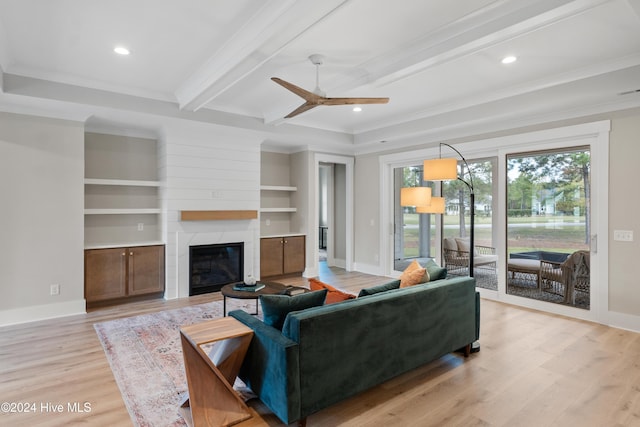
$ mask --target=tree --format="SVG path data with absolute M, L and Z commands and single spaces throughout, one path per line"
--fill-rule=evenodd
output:
M 558 190 L 567 193 L 560 207 L 566 211 L 572 211 L 574 207 L 579 207 L 581 211 L 584 210 L 585 220 L 585 243 L 590 243 L 590 152 L 585 149 L 581 150 L 550 153 L 515 158 L 511 158 L 508 163 L 508 171 L 518 170 L 521 175 L 517 178 L 528 180 L 533 184 L 538 184 L 544 187 Z M 583 193 L 583 201 L 574 199 L 570 202 L 573 197 L 569 194 L 577 188 Z

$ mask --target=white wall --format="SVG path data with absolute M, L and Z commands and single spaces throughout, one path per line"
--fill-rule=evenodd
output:
M 223 127 L 211 125 L 192 125 L 188 127 L 170 124 L 165 127 L 159 148 L 160 178 L 163 183 L 162 193 L 165 228 L 164 237 L 166 244 L 166 298 L 188 297 L 188 250 L 190 245 L 245 242 L 244 251 L 245 277 L 249 274 L 259 277 L 259 220 L 195 221 L 180 221 L 180 210 L 258 210 L 260 202 L 260 140 L 248 133 L 237 132 Z
M 83 252 L 84 166 L 84 129 L 82 123 L 4 113 L 0 113 L 0 199 L 2 203 L 0 214 L 0 325 L 84 312 Z M 60 295 L 50 296 L 51 284 L 60 285 Z

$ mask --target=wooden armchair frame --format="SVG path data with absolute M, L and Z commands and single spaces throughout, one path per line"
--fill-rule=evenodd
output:
M 542 290 L 551 293 L 563 296 L 565 303 L 570 303 L 575 306 L 575 297 L 577 292 L 589 293 L 590 289 L 590 252 L 585 250 L 581 250 L 573 253 L 563 263 L 541 260 L 540 265 L 540 281 Z
M 445 260 L 445 266 L 448 270 L 448 274 L 455 275 L 468 275 L 469 259 L 470 254 L 469 251 L 463 251 L 455 249 L 443 248 L 443 252 Z M 494 247 L 475 245 L 474 268 L 486 268 L 493 269 L 495 274 L 497 261 L 496 250 Z

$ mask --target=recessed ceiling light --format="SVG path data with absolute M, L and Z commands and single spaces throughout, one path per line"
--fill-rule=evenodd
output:
M 127 47 L 120 46 L 118 46 L 114 48 L 114 52 L 121 55 L 129 55 L 130 53 L 129 49 L 125 48 Z
M 513 63 L 517 61 L 517 57 L 515 56 L 507 56 L 503 58 L 501 62 L 503 63 L 501 64 L 509 64 Z
M 362 110 L 362 108 L 358 106 L 357 106 L 353 108 L 353 111 L 356 112 L 361 112 Z

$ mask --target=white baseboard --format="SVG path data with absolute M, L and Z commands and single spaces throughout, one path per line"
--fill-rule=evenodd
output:
M 375 275 L 379 276 L 383 275 L 381 266 L 363 263 L 354 263 L 354 270 L 360 272 L 367 274 Z
M 0 326 L 5 326 L 62 317 L 86 313 L 86 302 L 83 298 L 82 300 L 77 300 L 51 304 L 41 305 L 5 310 L 0 310 Z
M 331 258 L 333 259 L 328 259 L 327 262 L 328 265 L 333 266 L 340 268 L 346 269 L 346 261 L 345 259 Z
M 608 320 L 609 326 L 627 330 L 635 332 L 640 332 L 640 316 L 623 313 L 608 311 Z

